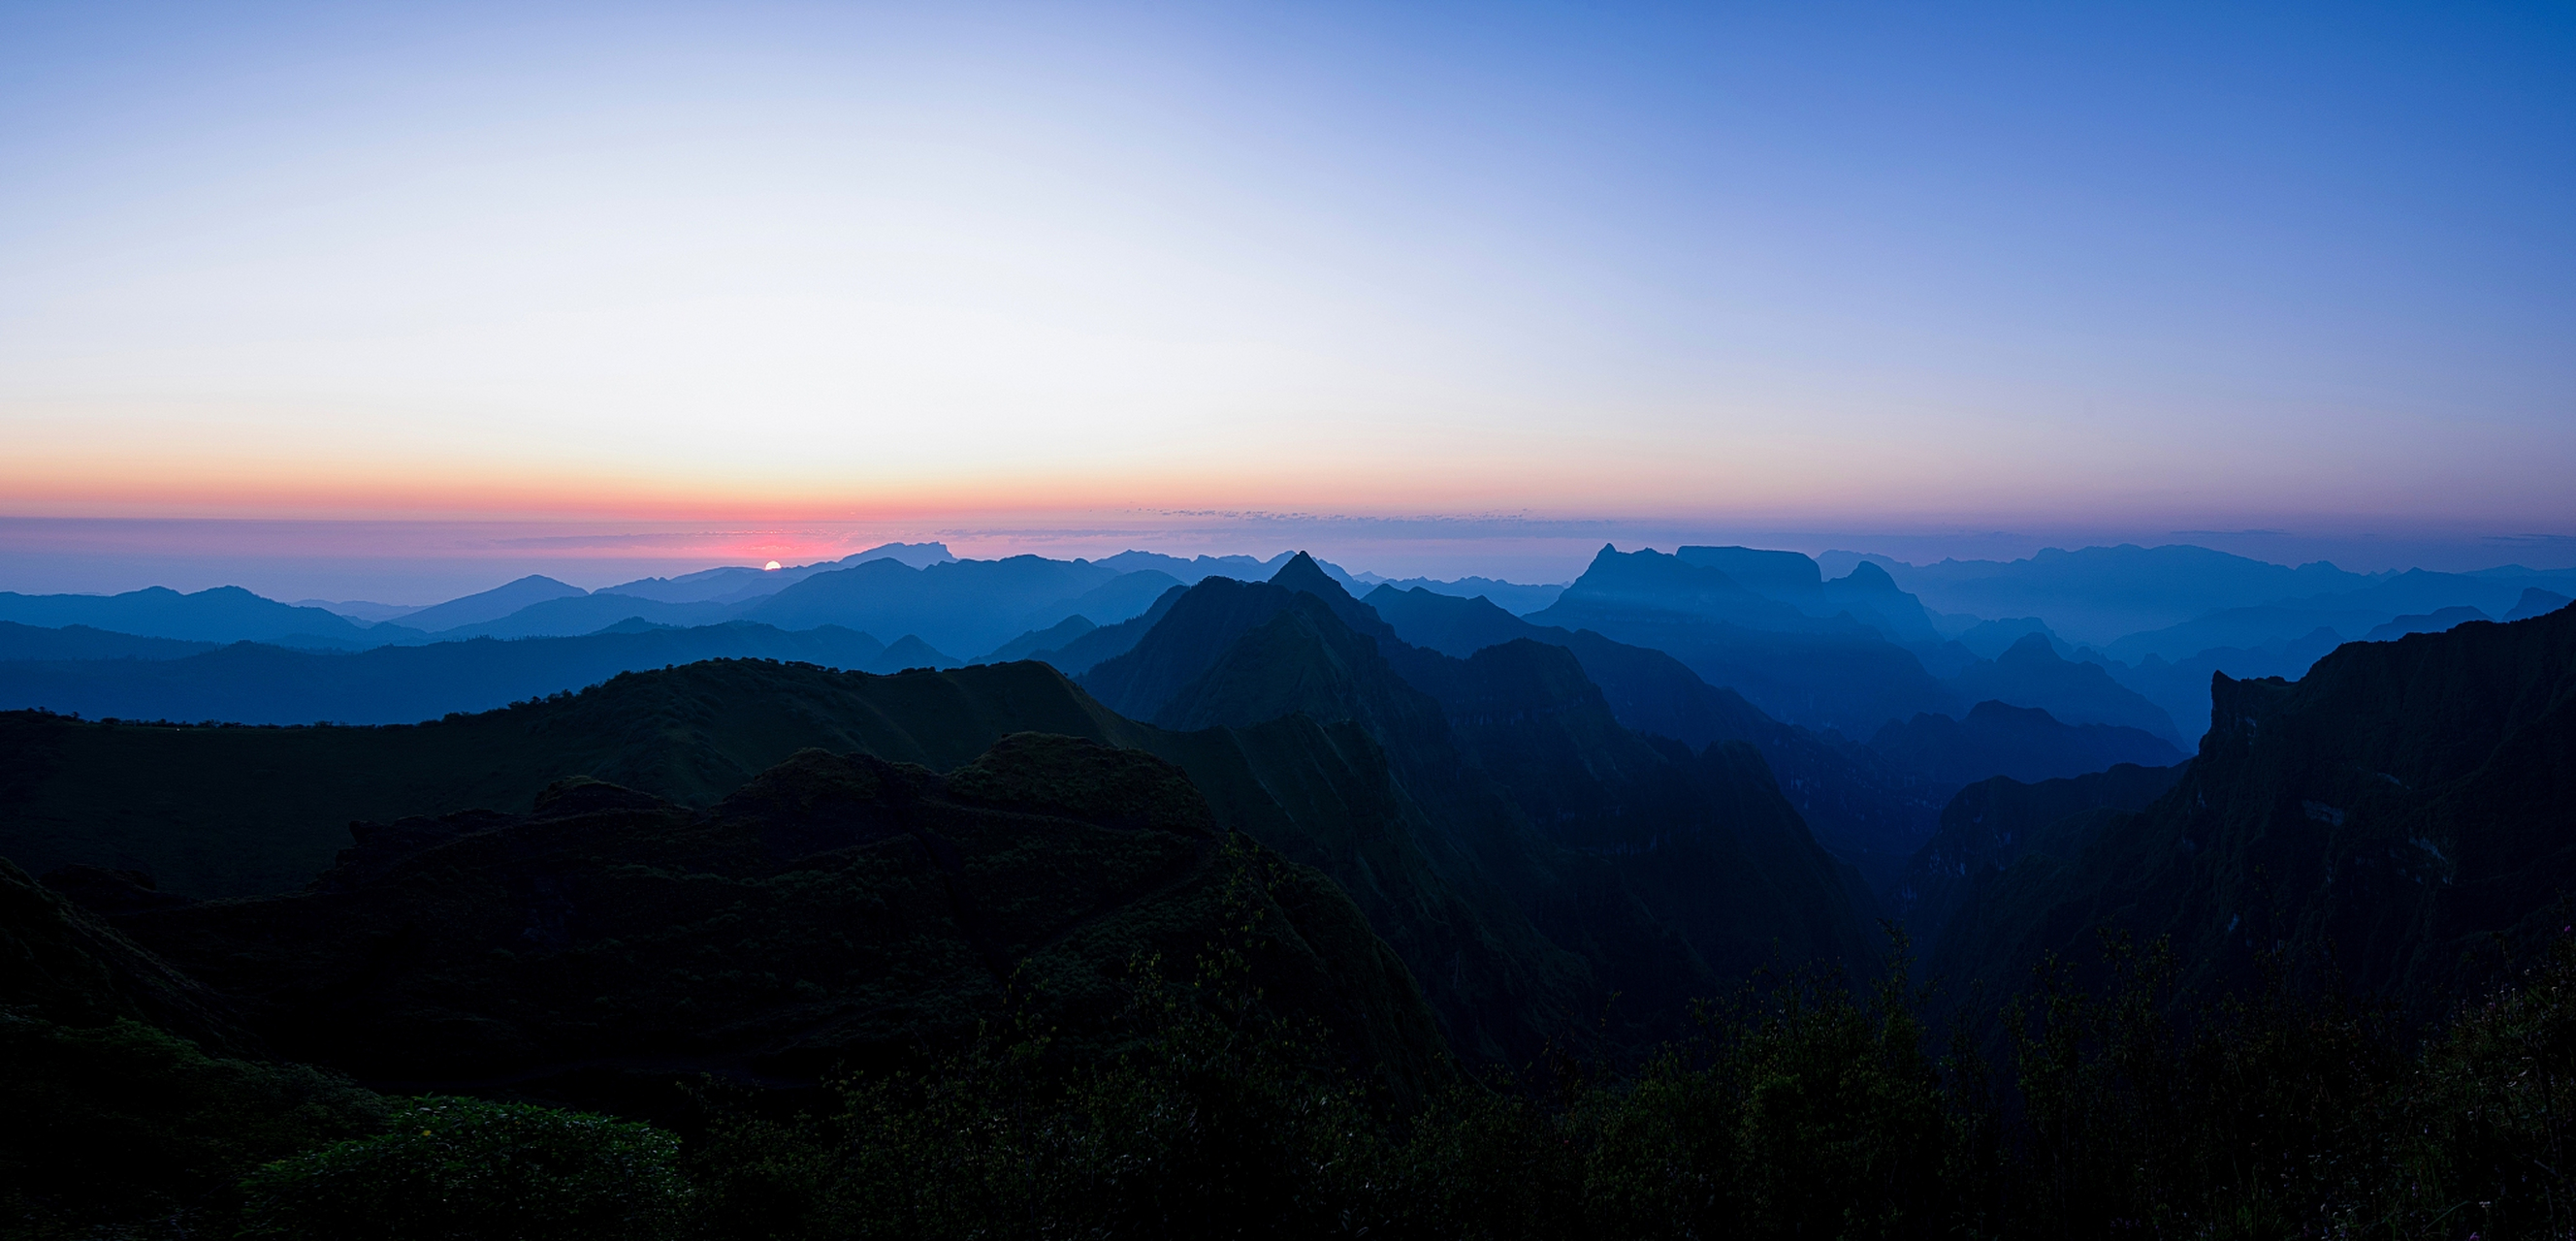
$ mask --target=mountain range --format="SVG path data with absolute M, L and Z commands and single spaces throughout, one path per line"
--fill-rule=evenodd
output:
M 877 677 L 799 665 L 716 661 L 621 676 L 580 694 L 402 728 L 181 728 L 11 716 L 14 795 L 0 814 L 0 851 L 44 872 L 75 864 L 150 872 L 162 891 L 195 898 L 290 890 L 324 865 L 340 825 L 485 809 L 523 815 L 547 781 L 580 774 L 690 805 L 710 805 L 767 765 L 809 745 L 950 769 L 1010 733 L 1036 730 L 1141 747 L 1182 765 L 1227 825 L 1335 879 L 1419 979 L 1450 1043 L 1488 1057 L 1526 1056 L 1552 1039 L 1612 1037 L 1629 1047 L 1672 1027 L 1682 1001 L 1770 961 L 1870 960 L 1872 898 L 1855 874 L 1818 847 L 1752 747 L 1722 741 L 1696 749 L 1627 731 L 1567 651 L 1516 642 L 1462 661 L 1404 644 L 1310 561 L 1299 558 L 1271 584 L 1208 579 L 1180 594 L 1136 648 L 1096 666 L 1085 681 L 1153 722 L 1131 723 L 1036 662 Z M 136 803 L 94 774 L 140 761 L 168 773 Z M 1613 993 L 1627 997 L 1609 1028 L 1598 1023 Z
M 2240 653 L 2313 662 L 2296 680 L 2205 672 L 2211 707 L 2195 750 L 2123 672 L 2187 665 L 2110 660 L 2026 616 L 1976 636 L 1871 571 L 1828 578 L 1807 558 L 1693 547 L 1688 557 L 1615 552 L 1529 617 L 1481 599 L 1380 582 L 1363 597 L 1303 554 L 1258 579 L 1159 568 L 870 561 L 857 581 L 940 582 L 900 603 L 921 617 L 1018 583 L 1027 599 L 1134 579 L 1159 589 L 1132 617 L 1101 625 L 1077 613 L 999 641 L 985 663 L 891 666 L 930 648 L 831 626 L 615 624 L 583 637 L 455 641 L 337 652 L 8 623 L 0 673 L 197 705 L 407 703 L 418 724 L 272 726 L 0 714 L 0 1042 L 14 1059 L 8 1099 L 49 1128 L 0 1141 L 8 1166 L 117 1189 L 116 1168 L 182 1168 L 198 1201 L 267 1160 L 387 1128 L 396 1096 L 443 1091 L 732 1128 L 765 1153 L 737 1206 L 774 1198 L 776 1169 L 875 1142 L 802 1145 L 814 1102 L 896 1121 L 963 1089 L 1030 1106 L 1155 1062 L 1194 1082 L 1180 1117 L 1271 1080 L 1344 1131 L 1413 1134 L 1505 1192 L 1535 1150 L 1648 1151 L 1622 1175 L 1661 1186 L 1707 1121 L 1744 1151 L 1791 1122 L 1834 1137 L 1999 1132 L 2054 1152 L 2065 1087 L 2145 1092 L 2190 1078 L 2185 1104 L 2268 1112 L 2358 1062 L 2343 1014 L 2373 1012 L 2398 1041 L 2547 1001 L 2576 893 L 2576 605 L 2501 623 L 2433 609 L 2393 617 L 2384 639 Z M 1866 688 L 1820 650 L 1881 660 L 1931 706 L 1854 733 L 1781 716 L 1702 670 L 1772 658 L 1762 690 L 1857 702 Z M 140 1117 L 245 1127 L 219 1168 Z M 489 709 L 430 715 L 430 694 L 499 694 L 563 674 L 587 679 Z M 2153 1112 L 2112 1111 L 2083 1141 L 2180 1140 Z M 1975 1104 L 1979 1056 L 2016 1066 L 2016 1104 Z M 962 1129 L 923 1110 L 929 1150 L 946 1160 Z M 600 596 L 500 597 L 512 614 Z M 1924 955 L 1889 970 L 1892 922 Z M 1562 1119 L 1510 1083 L 1557 1091 Z M 700 658 L 727 641 L 761 657 Z M 1215 1120 L 1190 1140 L 1241 1137 Z

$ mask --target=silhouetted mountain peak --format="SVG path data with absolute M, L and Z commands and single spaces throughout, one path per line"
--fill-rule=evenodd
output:
M 1346 626 L 1355 632 L 1379 639 L 1393 639 L 1393 630 L 1374 611 L 1354 597 L 1307 553 L 1301 551 L 1289 560 L 1270 580 L 1270 584 L 1291 592 L 1314 595 Z
M 1350 599 L 1348 592 L 1323 571 L 1309 553 L 1300 550 L 1269 579 L 1271 583 L 1292 590 L 1315 594 L 1329 602 L 1337 598 Z
M 455 598 L 408 614 L 400 619 L 400 627 L 432 633 L 495 621 L 530 607 L 560 599 L 584 597 L 591 593 L 547 576 L 532 574 L 491 589 Z
M 1999 664 L 2034 663 L 2058 664 L 2066 662 L 2056 652 L 2047 633 L 2035 631 L 2026 634 L 1997 656 L 1995 662 Z
M 1586 570 L 1566 591 L 1566 599 L 1617 599 L 1649 602 L 1663 607 L 1690 610 L 1711 601 L 1743 602 L 1761 598 L 1722 569 L 1696 564 L 1646 547 L 1632 553 L 1621 553 L 1607 544 Z
M 2567 596 L 2535 587 L 2526 587 L 2514 607 L 2501 618 L 2508 622 L 2523 620 L 2548 614 L 2563 608 L 2576 601 Z
M 1902 593 L 1894 578 L 1881 566 L 1871 561 L 1863 560 L 1858 562 L 1846 576 L 1836 581 L 1873 592 Z

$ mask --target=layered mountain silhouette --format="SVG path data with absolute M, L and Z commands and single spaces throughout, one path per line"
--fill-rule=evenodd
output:
M 2173 717 L 2146 697 L 2118 683 L 2102 665 L 2063 659 L 2043 631 L 2027 634 L 1992 659 L 1978 662 L 1947 680 L 1960 700 L 1972 703 L 1994 700 L 2018 706 L 2044 709 L 2057 720 L 2076 725 L 2096 724 L 2138 730 L 2177 744 L 2183 739 Z
M 2055 779 L 2104 770 L 2116 765 L 2164 766 L 2179 762 L 2186 756 L 2166 740 L 2141 730 L 2096 724 L 2074 725 L 2059 721 L 2044 709 L 2016 707 L 1992 700 L 1978 703 L 1961 718 L 1926 713 L 1884 726 L 1869 742 L 1869 747 L 1885 757 L 1953 788 L 2000 775 L 2027 782 Z
M 1719 741 L 1745 742 L 1761 752 L 1787 798 L 1827 850 L 1857 867 L 1875 891 L 1884 887 L 1929 834 L 1949 789 L 1930 778 L 1895 766 L 1865 747 L 1775 720 L 1730 689 L 1713 688 L 1691 669 L 1665 653 L 1613 641 L 1596 633 L 1541 626 L 1510 615 L 1482 599 L 1456 599 L 1417 588 L 1398 592 L 1390 585 L 1376 588 L 1363 600 L 1407 641 L 1462 659 L 1488 647 L 1523 639 L 1558 646 L 1573 653 L 1620 723 L 1636 732 L 1678 740 L 1697 750 Z
M 1581 579 L 1528 618 L 1443 582 L 1351 593 L 1353 577 L 1307 557 L 961 561 L 923 556 L 655 581 L 659 599 L 531 579 L 425 611 L 437 635 L 400 622 L 256 642 L 143 634 L 66 618 L 103 614 L 178 633 L 307 626 L 313 612 L 236 591 L 0 599 L 53 624 L 0 620 L 0 702 L 101 716 L 0 715 L 0 849 L 53 887 L 22 911 L 133 978 L 244 969 L 208 995 L 278 997 L 250 966 L 285 924 L 217 933 L 219 897 L 301 919 L 354 820 L 373 824 L 331 883 L 416 912 L 381 882 L 472 837 L 573 860 L 568 874 L 679 866 L 652 841 L 714 838 L 751 819 L 732 799 L 769 772 L 916 771 L 924 815 L 983 815 L 947 782 L 1032 732 L 1156 756 L 1203 799 L 1205 841 L 1240 832 L 1279 883 L 1328 883 L 1418 990 L 1441 1040 L 1472 1059 L 1523 1060 L 1548 1044 L 1634 1052 L 1676 1032 L 1688 999 L 1726 992 L 1762 966 L 1875 961 L 1874 917 L 1900 915 L 1941 971 L 1985 996 L 2009 993 L 2042 958 L 2077 959 L 2102 931 L 2174 938 L 2204 989 L 2243 980 L 2267 951 L 2365 960 L 2363 985 L 2439 1008 L 2527 944 L 2576 870 L 2539 825 L 2561 821 L 2570 614 L 2548 575 L 2259 573 L 2162 549 L 2058 554 L 1991 577 L 2035 597 L 2089 574 L 2148 593 L 2195 564 L 2222 578 L 2194 599 L 2289 586 L 2309 592 L 2220 609 L 2133 638 L 2134 663 L 2066 643 L 2045 610 L 1994 623 L 1930 609 L 1872 561 L 1833 579 L 1805 555 L 1693 546 L 1676 554 L 1603 552 Z M 957 1028 L 926 1016 L 795 1053 L 721 1048 L 672 1024 L 654 1031 L 735 1069 L 862 1054 Z M 2382 641 L 2344 644 L 2336 627 L 2168 658 L 2162 651 L 2320 616 L 2371 619 Z M 462 1041 L 423 1081 L 568 1070 L 558 1056 L 505 1065 Z M 1311 1009 L 1355 1049 L 1404 1024 L 1345 1005 Z M 939 952 L 1028 964 L 965 932 Z M 259 1038 L 264 997 L 239 1010 L 223 1038 Z M 1112 885 L 1082 899 L 1142 911 L 1149 895 Z M 1132 844 L 1131 823 L 1046 830 Z M 2469 590 L 2511 599 L 2387 611 Z M 769 610 L 783 623 L 667 624 Z M 199 927 L 204 941 L 145 937 L 144 926 Z M 452 639 L 586 626 L 580 637 Z M 861 631 L 820 616 L 923 622 Z M 700 872 L 753 887 L 790 873 Z M 322 719 L 404 727 L 254 727 Z M 2174 741 L 2211 722 L 2192 763 Z M 393 1037 L 343 1025 L 354 1046 Z M 985 636 L 945 647 L 930 632 Z
M 1930 961 L 1958 981 L 2009 989 L 2046 955 L 2086 961 L 2098 932 L 2169 939 L 2182 965 L 2185 991 L 2203 993 L 2249 978 L 2269 953 L 2331 968 L 2362 993 L 2393 997 L 2418 1016 L 2438 1010 L 2531 955 L 2570 920 L 2563 907 L 2576 887 L 2576 840 L 2565 831 L 2576 796 L 2576 612 L 2562 611 L 2511 624 L 2472 622 L 2442 633 L 2340 646 L 2297 681 L 2215 679 L 2212 726 L 2197 757 L 2171 790 L 2140 812 L 2077 820 L 1999 871 L 1972 878 Z
M 953 770 L 1008 733 L 1038 730 L 1147 749 L 1181 765 L 1225 825 L 1334 877 L 1426 986 L 1450 1045 L 1474 1057 L 1527 1056 L 1551 1039 L 1605 1036 L 1599 1019 L 1612 992 L 1636 981 L 1611 1037 L 1631 1046 L 1671 1027 L 1683 998 L 1715 992 L 1750 961 L 1870 958 L 1865 894 L 1814 844 L 1750 752 L 1660 749 L 1620 727 L 1571 661 L 1498 679 L 1543 720 L 1583 722 L 1541 750 L 1567 760 L 1569 738 L 1597 733 L 1621 764 L 1557 809 L 1597 803 L 1603 812 L 1536 823 L 1513 790 L 1468 762 L 1440 704 L 1402 679 L 1316 594 L 1263 583 L 1259 589 L 1290 596 L 1318 642 L 1271 669 L 1283 686 L 1319 685 L 1345 656 L 1365 674 L 1332 694 L 1264 697 L 1267 676 L 1200 676 L 1192 732 L 1129 723 L 1036 662 L 876 677 L 795 664 L 716 661 L 620 676 L 583 693 L 405 728 L 178 728 L 8 716 L 11 797 L 0 801 L 0 851 L 45 871 L 76 864 L 150 872 L 168 892 L 208 898 L 293 890 L 330 860 L 351 818 L 386 822 L 476 808 L 525 815 L 549 781 L 580 774 L 692 806 L 707 806 L 803 746 Z M 1252 588 L 1214 579 L 1173 598 L 1148 636 L 1188 648 L 1183 602 Z M 1382 625 L 1319 573 L 1310 579 L 1362 623 Z M 148 789 L 101 778 L 103 772 L 143 768 L 160 773 Z M 1486 723 L 1469 740 L 1499 748 L 1512 732 Z M 1203 675 L 1234 648 L 1203 656 Z
M 114 595 L 26 595 L 0 591 L 0 620 L 47 628 L 82 626 L 143 637 L 225 643 L 243 641 L 290 642 L 299 645 L 347 648 L 368 645 L 363 627 L 321 608 L 291 606 L 227 585 L 189 594 L 156 587 Z
M 2576 598 L 2535 587 L 2527 587 L 2514 605 L 2501 619 L 2509 622 L 2528 619 L 2559 610 L 2576 601 Z
M 2369 631 L 2361 640 L 2373 642 L 2389 641 L 2414 633 L 2441 632 L 2468 621 L 2486 621 L 2494 618 L 2474 607 L 2457 606 L 2440 609 L 2427 614 L 2400 616 Z
M 2054 651 L 2062 657 L 2071 649 L 2038 617 L 2022 617 L 1981 621 L 1959 632 L 1953 641 L 1977 658 L 1991 660 L 1997 658 L 2028 635 L 2042 635 Z
M 723 623 L 741 613 L 741 607 L 720 602 L 664 603 L 605 591 L 543 600 L 490 619 L 458 625 L 435 632 L 402 632 L 397 635 L 400 641 L 411 644 L 491 638 L 569 637 L 590 634 L 631 619 L 668 627 L 696 627 Z M 379 627 L 377 633 L 409 629 L 411 617 Z
M 79 625 L 50 628 L 0 621 L 0 661 L 37 660 L 90 660 L 177 659 L 214 650 L 218 643 L 138 636 Z
M 1039 645 L 1026 656 L 1044 661 L 1071 676 L 1078 676 L 1100 662 L 1131 650 L 1163 617 L 1186 592 L 1185 588 L 1176 586 L 1162 594 L 1144 613 L 1117 624 L 1098 626 L 1071 638 L 1059 646 Z M 1023 639 L 1035 639 L 1035 631 Z
M 1023 630 L 1048 628 L 1078 614 L 1096 623 L 1123 621 L 1142 612 L 1179 580 L 1158 570 L 1022 556 L 999 561 L 958 561 L 938 547 L 936 557 L 910 554 L 923 568 L 906 562 L 899 544 L 839 561 L 772 571 L 731 567 L 675 579 L 647 579 L 593 592 L 537 575 L 427 608 L 397 609 L 395 618 L 363 625 L 321 608 L 284 605 L 232 586 L 186 595 L 158 588 L 115 596 L 0 594 L 0 621 L 52 629 L 76 625 L 135 636 L 224 643 L 247 640 L 315 649 L 348 650 L 493 638 L 580 637 L 632 620 L 686 629 L 746 620 L 792 631 L 831 626 L 878 634 L 914 634 L 938 651 L 990 651 Z
M 1423 577 L 1378 580 L 1367 583 L 1371 593 L 1378 589 L 1391 588 L 1400 591 L 1419 589 L 1435 594 L 1461 599 L 1481 598 L 1516 616 L 1543 609 L 1562 595 L 1563 584 L 1529 585 L 1470 575 L 1453 580 L 1442 580 Z
M 738 603 L 765 597 L 809 576 L 853 567 L 873 560 L 890 559 L 918 569 L 956 559 L 944 544 L 934 542 L 917 544 L 889 543 L 835 560 L 769 570 L 747 566 L 728 566 L 667 578 L 644 578 L 603 588 L 599 591 L 669 603 Z
M 2293 568 L 2188 545 L 2147 547 L 2125 544 L 2076 550 L 2045 549 L 2028 558 L 2009 562 L 1947 560 L 1919 567 L 1874 557 L 1904 587 L 1941 612 L 1993 617 L 2043 617 L 2056 630 L 2084 643 L 2107 643 L 2123 635 L 2175 625 L 2209 613 L 2367 586 L 2372 579 L 2320 562 Z M 2209 642 L 2168 654 L 2169 658 L 2226 643 Z
M 1675 558 L 1687 564 L 1718 570 L 1759 596 L 1789 604 L 1810 617 L 1850 616 L 1894 643 L 1911 647 L 1938 643 L 1939 636 L 1918 598 L 1902 591 L 1883 567 L 1863 560 L 1843 578 L 1826 580 L 1817 562 L 1801 553 L 1740 547 L 1683 546 L 1676 549 Z
M 1724 571 L 1648 550 L 1625 554 L 1607 547 L 1553 605 L 1526 618 L 1536 624 L 1597 632 L 1620 642 L 1666 651 L 1710 683 L 1736 690 L 1767 714 L 1809 727 L 1865 735 L 1886 720 L 1949 707 L 1952 697 L 1912 653 L 1846 613 L 1819 619 L 1741 585 Z
M 1086 617 L 1076 615 L 1045 629 L 1028 631 L 970 662 L 981 663 L 1011 662 L 1055 650 L 1097 630 L 1099 626 Z
M 590 592 L 542 575 L 529 575 L 488 591 L 472 594 L 408 613 L 393 624 L 424 634 L 493 622 L 530 606 L 557 600 L 584 597 Z M 609 618 L 610 623 L 623 616 Z
M 847 569 L 814 575 L 746 608 L 741 618 L 790 629 L 828 623 L 873 632 L 913 633 L 946 650 L 987 651 L 1031 628 L 1051 626 L 1070 616 L 1124 619 L 1144 610 L 1177 580 L 1151 569 L 1126 574 L 1103 565 L 1018 556 L 995 561 L 952 561 L 917 569 L 886 558 Z
M 1780 953 L 1786 960 L 1868 960 L 1867 895 L 1813 840 L 1751 747 L 1721 742 L 1702 751 L 1643 738 L 1622 726 L 1569 650 L 1526 640 L 1484 649 L 1464 661 L 1404 642 L 1384 620 L 1301 556 L 1266 584 L 1210 579 L 1191 589 L 1132 651 L 1095 666 L 1081 681 L 1108 706 L 1168 728 L 1242 727 L 1290 715 L 1348 723 L 1383 750 L 1392 778 L 1427 830 L 1417 849 L 1444 886 L 1467 894 L 1489 926 L 1516 926 L 1485 894 L 1498 891 L 1548 945 L 1582 963 L 1593 991 L 1618 990 L 1651 1014 Z M 1448 955 L 1387 933 L 1419 973 Z M 1480 1012 L 1498 997 L 1483 993 L 1447 998 L 1435 983 L 1432 998 Z
M 801 748 L 822 748 L 947 769 L 972 760 L 1008 732 L 1043 731 L 1132 745 L 1139 736 L 1048 668 L 1026 664 L 885 676 L 839 672 L 808 664 L 726 659 L 618 675 L 583 691 L 405 727 L 181 727 L 77 720 L 34 712 L 0 713 L 0 853 L 41 874 L 71 863 L 147 872 L 166 891 L 202 899 L 298 891 L 346 845 L 349 820 L 389 821 L 475 809 L 526 814 L 538 793 L 558 779 L 584 775 L 692 806 L 711 805 Z M 120 778 L 133 770 L 154 773 L 148 782 Z
M 2176 722 L 2205 732 L 2211 702 L 2210 686 L 2219 672 L 2242 680 L 2275 677 L 2294 679 L 2303 676 L 2314 663 L 2344 641 L 2333 628 L 2319 628 L 2297 638 L 2250 648 L 2212 648 L 2173 663 L 2151 654 L 2132 665 L 2105 659 L 2104 666 L 2113 678 L 2156 704 Z
M 417 722 L 580 688 L 623 672 L 717 658 L 758 657 L 872 671 L 954 666 L 957 662 L 908 635 L 889 647 L 869 635 L 830 626 L 794 632 L 743 622 L 681 630 L 629 622 L 587 636 L 503 641 L 488 639 L 332 653 L 241 643 L 174 658 L 71 658 L 0 660 L 0 707 L 46 709 L 95 717 L 272 724 L 313 723 L 392 724 Z
M 2178 661 L 2218 649 L 2263 649 L 2321 629 L 2345 638 L 2361 635 L 2390 617 L 2376 610 L 2301 604 L 2271 604 L 2220 611 L 2169 627 L 2127 635 L 2103 649 L 2107 657 L 2137 664 L 2151 658 Z

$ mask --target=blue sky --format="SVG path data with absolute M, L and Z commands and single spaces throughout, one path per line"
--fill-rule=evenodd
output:
M 926 528 L 1082 526 L 1104 512 L 1227 509 L 1812 530 L 2267 529 L 2432 539 L 2576 533 L 2576 245 L 2576 10 L 2563 6 L 479 6 L 17 6 L 0 20 L 0 435 L 0 509 L 13 516 L 852 521 Z

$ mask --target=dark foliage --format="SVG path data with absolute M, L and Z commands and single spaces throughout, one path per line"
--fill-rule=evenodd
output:
M 339 1077 L 309 1068 L 209 1056 L 194 1043 L 130 1020 L 84 1029 L 0 1011 L 0 1177 L 0 1236 L 39 1238 L 94 1236 L 182 1236 L 220 1225 L 232 1214 L 232 1182 L 260 1165 L 322 1142 L 379 1129 L 388 1111 L 385 1101 Z
M 678 1141 L 648 1126 L 594 1115 L 460 1098 L 421 1098 L 395 1110 L 384 1133 L 334 1144 L 267 1165 L 244 1180 L 244 1238 L 364 1238 L 388 1241 L 657 1241 L 678 1236 L 691 1192 L 678 1171 Z
M 1698 1032 L 1624 1076 L 1561 1057 L 1450 1090 L 1408 1115 L 1376 1114 L 1294 1027 L 1262 1019 L 1223 964 L 1208 963 L 1191 983 L 1140 988 L 1129 1016 L 1141 1037 L 1114 1063 L 1069 1070 L 1052 1064 L 1043 1033 L 1011 1028 L 920 1074 L 843 1081 L 829 1113 L 785 1120 L 725 1112 L 692 1151 L 705 1235 L 727 1238 L 875 1237 L 1344 1236 L 1458 1239 L 1800 1237 L 2563 1237 L 2576 1228 L 2561 1154 L 2576 1089 L 2576 946 L 2568 946 L 2411 1054 L 2383 1012 L 2275 975 L 2265 986 L 2171 1022 L 2162 1001 L 2172 973 L 2165 949 L 2109 943 L 2109 989 L 2073 990 L 2052 970 L 2025 1000 L 2001 1090 L 1976 1056 L 1931 1054 L 1923 993 L 1908 990 L 1901 959 L 1867 998 L 1824 976 L 1784 978 L 1703 1010 Z

